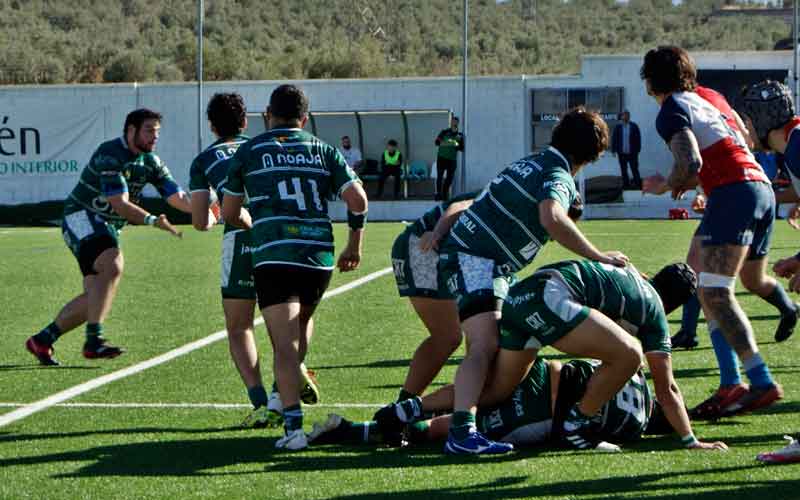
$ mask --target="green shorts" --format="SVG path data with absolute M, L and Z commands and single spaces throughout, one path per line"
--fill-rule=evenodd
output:
M 253 275 L 253 265 L 250 251 L 251 247 L 250 232 L 231 227 L 226 225 L 223 240 L 221 260 L 221 290 L 223 299 L 243 299 L 256 300 L 255 285 Z
M 108 248 L 119 248 L 119 230 L 102 217 L 87 210 L 82 210 L 64 215 L 62 222 L 62 235 L 66 244 L 76 258 L 84 276 L 96 274 L 93 266 L 96 259 Z
M 514 279 L 513 273 L 509 270 L 501 268 L 493 260 L 461 252 L 448 252 L 440 254 L 438 269 L 439 283 L 444 284 L 445 298 L 456 300 L 461 322 L 482 312 L 499 311 L 502 304 Z
M 419 247 L 419 237 L 409 231 L 405 231 L 396 238 L 391 251 L 391 256 L 394 274 L 400 296 L 405 297 L 448 298 L 446 293 L 440 286 L 438 278 L 437 266 L 439 259 L 439 253 L 434 251 L 422 252 Z
M 579 303 L 566 283 L 556 275 L 542 272 L 525 279 L 524 287 L 513 287 L 504 302 L 500 324 L 500 348 L 516 351 L 531 349 L 540 349 L 555 342 L 565 336 L 588 317 L 590 309 Z
M 490 439 L 519 444 L 534 444 L 543 442 L 549 438 L 552 429 L 551 390 L 549 369 L 546 362 L 540 358 L 534 363 L 525 379 L 520 383 L 509 398 L 500 404 L 493 407 L 479 410 L 476 419 L 477 428 Z

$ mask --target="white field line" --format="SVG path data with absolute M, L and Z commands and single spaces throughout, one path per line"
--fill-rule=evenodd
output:
M 192 342 L 150 359 L 110 373 L 64 390 L 41 400 L 25 405 L 8 413 L 0 415 L 0 428 L 25 418 L 33 414 L 59 404 L 100 387 L 178 358 L 211 344 L 226 338 L 227 333 L 224 329 L 201 339 Z M 329 291 L 324 295 L 323 300 L 342 294 L 392 272 L 392 268 L 388 267 L 372 273 Z M 263 319 L 259 317 L 255 324 L 263 324 Z
M 252 408 L 251 404 L 235 403 L 127 403 L 59 403 L 51 406 L 62 408 L 99 408 L 122 409 L 235 409 Z M 372 403 L 334 403 L 324 404 L 320 403 L 306 408 L 380 408 L 384 404 Z M 12 408 L 25 407 L 29 403 L 13 402 L 0 402 L 0 407 Z

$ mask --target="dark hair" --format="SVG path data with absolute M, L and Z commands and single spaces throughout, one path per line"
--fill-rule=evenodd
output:
M 309 103 L 307 98 L 301 89 L 294 85 L 289 84 L 285 84 L 276 88 L 271 95 L 269 105 L 269 112 L 275 117 L 287 120 L 301 120 L 308 112 Z
M 581 165 L 596 161 L 602 152 L 608 148 L 609 138 L 608 126 L 599 114 L 579 106 L 566 113 L 560 120 L 553 130 L 550 144 L 569 159 L 574 165 Z
M 696 292 L 697 284 L 697 276 L 693 269 L 685 263 L 677 263 L 663 267 L 650 281 L 651 285 L 653 286 L 660 297 L 666 314 L 670 313 L 687 302 L 690 297 Z
M 215 93 L 209 102 L 207 108 L 207 116 L 212 125 L 215 129 L 217 134 L 223 137 L 231 137 L 241 132 L 245 125 L 246 115 L 246 108 L 242 97 L 237 93 Z
M 454 120 L 460 122 L 459 118 L 457 118 L 459 117 L 454 115 L 454 116 L 451 117 L 451 120 Z
M 675 46 L 661 46 L 656 49 L 652 49 L 645 55 L 644 62 L 640 70 L 640 78 L 648 81 L 652 92 L 660 94 L 683 91 L 693 91 L 697 85 L 697 69 L 694 61 L 686 50 Z
M 152 119 L 158 121 L 162 121 L 162 115 L 158 112 L 145 108 L 140 108 L 129 113 L 126 118 L 123 130 L 123 136 L 127 134 L 128 126 L 133 126 L 137 132 L 140 129 L 144 121 Z
M 350 137 L 347 135 L 345 135 L 341 137 L 341 140 L 345 140 L 346 139 L 350 140 Z
M 398 145 L 397 141 L 393 139 L 390 139 L 387 143 L 387 145 L 393 146 L 397 147 Z
M 571 204 L 568 210 L 568 216 L 573 222 L 577 222 L 582 216 L 584 212 L 585 207 L 584 206 L 583 200 L 579 192 L 576 191 L 575 198 Z

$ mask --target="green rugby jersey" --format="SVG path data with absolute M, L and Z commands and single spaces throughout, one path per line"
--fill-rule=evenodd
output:
M 193 161 L 190 167 L 190 173 L 189 188 L 191 192 L 215 190 L 221 205 L 224 194 L 222 189 L 227 178 L 228 166 L 229 161 L 234 155 L 240 146 L 248 141 L 249 137 L 242 135 L 238 135 L 228 140 L 219 139 L 197 156 Z M 237 229 L 225 224 L 225 232 Z
M 567 211 L 577 195 L 568 160 L 553 147 L 517 161 L 492 180 L 471 207 L 463 213 L 451 230 L 450 237 L 445 244 L 448 251 L 458 251 L 494 260 L 497 264 L 514 272 L 519 271 L 533 260 L 541 248 L 550 238 L 539 222 L 538 203 L 546 199 L 554 199 Z
M 447 201 L 438 204 L 424 213 L 423 215 L 406 228 L 406 231 L 418 237 L 422 236 L 425 232 L 432 231 L 449 206 L 454 203 L 473 199 L 479 195 L 480 191 L 474 191 L 459 195 Z
M 241 145 L 231 160 L 224 189 L 227 194 L 241 196 L 246 193 L 249 199 L 249 208 L 253 221 L 251 233 L 254 266 L 273 264 L 291 265 L 328 270 L 333 269 L 333 233 L 328 211 L 328 200 L 340 194 L 352 184 L 360 181 L 355 173 L 347 164 L 338 150 L 301 129 L 273 129 Z
M 128 192 L 130 202 L 138 204 L 142 191 L 146 184 L 152 184 L 164 199 L 181 191 L 180 186 L 176 183 L 167 167 L 158 156 L 152 153 L 134 153 L 128 147 L 124 139 L 120 137 L 103 143 L 99 146 L 81 173 L 78 183 L 65 201 L 64 216 L 83 210 L 87 210 L 98 215 L 117 228 L 123 227 L 127 221 L 115 213 L 106 198 Z
M 588 260 L 556 262 L 539 268 L 533 276 L 550 275 L 566 284 L 576 302 L 587 307 L 598 310 L 619 324 L 641 341 L 644 352 L 658 352 L 671 353 L 671 346 L 668 322 L 659 296 L 650 283 L 631 265 L 623 268 Z M 539 281 L 527 278 L 511 288 L 507 301 L 514 302 L 514 297 L 522 297 L 531 292 Z

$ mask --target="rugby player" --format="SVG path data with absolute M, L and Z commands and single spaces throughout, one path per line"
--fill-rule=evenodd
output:
M 615 265 L 626 265 L 627 257 L 619 252 L 600 252 L 583 235 L 569 218 L 567 212 L 575 197 L 574 176 L 587 164 L 595 161 L 608 146 L 608 127 L 599 115 L 581 108 L 576 108 L 565 114 L 554 129 L 550 146 L 547 150 L 516 161 L 491 182 L 469 208 L 461 214 L 441 247 L 438 266 L 439 282 L 446 285 L 446 298 L 455 299 L 462 329 L 467 339 L 468 351 L 456 374 L 454 411 L 450 436 L 445 446 L 445 453 L 460 454 L 504 453 L 513 450 L 512 446 L 487 440 L 475 427 L 476 405 L 491 362 L 497 350 L 498 334 L 499 302 L 505 295 L 511 275 L 531 262 L 544 244 L 552 238 L 579 255 Z
M 711 397 L 692 410 L 692 418 L 720 418 L 768 406 L 783 397 L 783 389 L 773 379 L 759 351 L 749 320 L 737 301 L 734 292 L 736 276 L 740 276 L 744 285 L 777 307 L 789 331 L 797 321 L 797 309 L 780 284 L 766 275 L 767 258 L 775 212 L 775 197 L 768 179 L 748 148 L 730 109 L 721 94 L 696 86 L 696 65 L 687 52 L 679 47 L 660 47 L 647 52 L 640 72 L 648 93 L 661 105 L 655 126 L 673 153 L 675 164 L 668 180 L 659 175 L 645 179 L 643 191 L 658 194 L 671 191 L 675 199 L 699 184 L 707 197 L 707 205 L 690 247 L 690 257 L 696 253 L 699 266 L 699 284 L 698 295 L 711 331 L 711 339 L 720 369 L 720 387 Z M 742 361 L 750 383 L 749 387 L 740 381 L 738 360 Z
M 800 119 L 795 112 L 795 108 L 790 89 L 781 83 L 773 81 L 763 81 L 747 87 L 744 92 L 742 109 L 744 118 L 755 144 L 755 149 L 771 151 L 784 155 L 784 161 L 790 174 L 795 202 L 800 201 L 796 194 L 800 192 Z M 757 460 L 767 463 L 785 463 L 800 462 L 800 441 L 787 435 L 789 444 L 780 450 L 759 454 Z M 790 291 L 800 294 L 800 253 L 792 257 L 779 260 L 773 267 L 774 272 L 782 277 L 790 279 L 789 286 Z
M 578 449 L 593 449 L 608 447 L 597 436 L 598 415 L 602 408 L 641 367 L 643 351 L 650 368 L 658 399 L 662 404 L 665 416 L 688 448 L 725 448 L 724 444 L 701 442 L 695 438 L 681 395 L 673 376 L 666 314 L 682 305 L 695 288 L 696 276 L 687 264 L 675 264 L 665 267 L 649 282 L 632 266 L 622 268 L 593 261 L 563 261 L 543 267 L 511 288 L 503 304 L 498 353 L 486 388 L 481 395 L 480 404 L 493 405 L 508 398 L 529 371 L 541 348 L 550 345 L 564 353 L 601 360 L 602 364 L 593 374 L 584 394 L 567 412 L 560 430 L 565 444 Z M 393 412 L 382 410 L 402 422 L 410 422 L 422 415 L 420 400 L 411 399 L 389 407 Z M 432 401 L 426 409 L 437 410 L 447 406 L 447 397 L 438 407 Z M 387 434 L 399 424 L 390 420 L 383 425 Z
M 231 159 L 224 189 L 223 216 L 226 222 L 238 228 L 250 230 L 250 248 L 257 299 L 272 342 L 274 353 L 274 371 L 282 405 L 285 435 L 275 443 L 278 448 L 297 450 L 307 447 L 307 439 L 302 429 L 303 415 L 300 403 L 303 376 L 301 362 L 307 350 L 308 331 L 312 328 L 311 317 L 329 284 L 334 267 L 332 226 L 328 213 L 328 199 L 338 194 L 344 201 L 348 208 L 349 242 L 337 261 L 340 271 L 354 271 L 360 263 L 363 233 L 367 210 L 367 197 L 357 176 L 336 149 L 302 130 L 308 119 L 308 100 L 300 89 L 292 85 L 282 85 L 273 91 L 267 111 L 269 130 L 240 146 Z M 248 196 L 249 208 L 243 208 L 245 192 Z
M 420 345 L 414 353 L 405 382 L 399 393 L 397 401 L 402 401 L 422 394 L 439 372 L 449 357 L 461 343 L 461 333 L 456 305 L 452 299 L 442 298 L 445 294 L 441 289 L 437 274 L 438 246 L 462 212 L 471 206 L 478 192 L 470 192 L 455 197 L 451 200 L 434 206 L 401 233 L 394 242 L 391 255 L 396 283 L 401 297 L 408 297 L 415 311 L 430 334 Z M 583 215 L 583 203 L 577 191 L 568 212 L 569 219 L 576 221 Z
M 540 358 L 534 362 L 525 378 L 506 399 L 496 405 L 479 407 L 476 424 L 479 431 L 491 439 L 519 446 L 530 446 L 542 444 L 563 445 L 560 433 L 561 425 L 566 414 L 586 390 L 588 382 L 599 365 L 595 362 L 573 360 L 565 364 Z M 603 441 L 624 442 L 636 441 L 642 434 L 665 434 L 674 432 L 664 418 L 659 404 L 653 399 L 643 373 L 640 369 L 612 399 L 602 406 L 596 434 Z M 421 443 L 447 439 L 451 415 L 443 415 L 409 425 L 398 435 L 383 435 L 377 421 L 354 422 L 332 413 L 325 422 L 314 424 L 308 439 L 315 443 L 334 443 L 345 444 L 376 443 L 392 445 Z M 421 399 L 424 411 L 431 411 L 441 406 L 442 395 L 452 404 L 452 386 L 447 386 Z M 600 451 L 619 451 L 619 447 L 609 444 Z
M 62 226 L 62 233 L 64 240 L 78 262 L 83 278 L 83 292 L 65 305 L 53 322 L 26 341 L 25 346 L 43 365 L 59 365 L 53 357 L 55 342 L 65 333 L 86 323 L 86 340 L 83 347 L 83 356 L 88 359 L 113 358 L 123 353 L 123 349 L 110 344 L 103 335 L 103 322 L 110 310 L 123 272 L 123 256 L 119 243 L 120 230 L 128 223 L 150 225 L 180 238 L 181 233 L 172 226 L 165 215 L 156 216 L 149 213 L 138 205 L 143 188 L 148 184 L 153 185 L 172 207 L 191 214 L 191 204 L 187 195 L 175 181 L 167 167 L 154 152 L 160 132 L 161 114 L 148 109 L 137 109 L 127 115 L 121 137 L 104 142 L 98 147 L 81 173 L 78 183 L 65 202 Z

